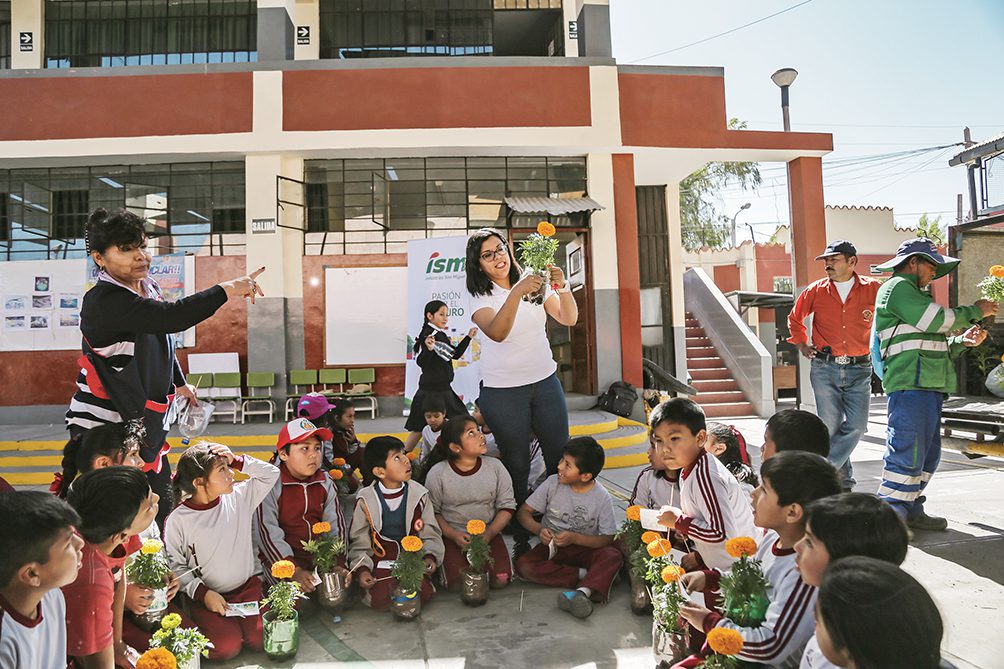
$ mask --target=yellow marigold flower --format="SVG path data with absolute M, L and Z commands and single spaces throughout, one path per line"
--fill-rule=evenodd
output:
M 412 535 L 407 535 L 401 541 L 401 545 L 404 550 L 408 552 L 417 552 L 423 548 L 423 542 L 419 537 Z
M 177 661 L 174 655 L 164 647 L 158 647 L 145 651 L 136 663 L 136 669 L 177 669 Z
M 182 620 L 181 615 L 172 612 L 164 617 L 161 622 L 161 627 L 165 630 L 172 630 L 176 628 L 181 624 Z
M 414 461 L 418 458 L 420 453 L 419 453 L 418 449 L 414 449 L 412 450 L 407 452 L 407 456 L 409 460 Z
M 626 512 L 626 516 L 628 520 L 635 521 L 640 521 L 640 515 L 641 507 L 638 505 L 632 505 L 627 508 Z
M 161 551 L 163 545 L 161 541 L 150 539 L 146 539 L 142 541 L 142 546 L 140 550 L 141 553 L 147 555 L 153 555 Z
M 1004 266 L 1000 265 L 994 265 L 989 268 L 989 274 L 997 278 L 1004 278 Z
M 333 461 L 333 465 L 337 467 L 342 467 L 346 465 L 346 460 L 343 458 L 335 458 Z
M 556 232 L 556 228 L 550 223 L 546 221 L 540 221 L 537 226 L 537 232 L 544 237 L 549 237 L 553 236 Z
M 729 555 L 735 558 L 754 556 L 756 554 L 757 546 L 755 540 L 749 537 L 737 537 L 726 541 L 726 550 Z
M 332 469 L 329 474 L 333 480 L 341 480 L 344 476 L 344 472 L 339 469 Z
M 641 542 L 646 546 L 655 541 L 661 538 L 661 536 L 658 532 L 652 531 L 645 531 L 641 536 Z
M 467 522 L 466 529 L 467 533 L 475 536 L 483 534 L 486 530 L 486 523 L 479 519 L 473 519 Z
M 285 579 L 292 578 L 295 572 L 295 566 L 293 562 L 286 560 L 279 560 L 272 564 L 271 571 L 272 576 L 277 579 Z
M 743 644 L 743 638 L 738 631 L 730 628 L 716 627 L 708 632 L 707 637 L 707 641 L 712 650 L 719 654 L 732 656 L 737 654 L 742 650 Z
M 668 584 L 676 583 L 685 572 L 683 568 L 677 565 L 666 565 L 661 571 L 661 577 L 664 582 Z
M 331 531 L 331 527 L 330 523 L 326 522 L 317 522 L 312 525 L 311 529 L 312 533 L 316 535 L 321 534 L 325 534 Z
M 673 546 L 669 540 L 659 538 L 647 544 L 647 551 L 650 557 L 662 557 L 668 555 Z

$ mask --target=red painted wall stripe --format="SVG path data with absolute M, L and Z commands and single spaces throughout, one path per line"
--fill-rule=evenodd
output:
M 638 241 L 637 205 L 634 172 L 634 154 L 613 154 L 612 158 L 613 170 L 614 199 L 620 319 L 622 378 L 640 389 L 643 385 L 640 304 L 640 275 Z

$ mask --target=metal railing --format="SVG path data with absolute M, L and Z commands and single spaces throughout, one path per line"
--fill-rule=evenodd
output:
M 774 413 L 772 365 L 772 357 L 755 333 L 744 323 L 737 312 L 707 274 L 701 269 L 691 268 L 684 273 L 684 295 L 686 308 L 700 323 L 712 344 L 737 383 L 759 416 L 768 417 Z

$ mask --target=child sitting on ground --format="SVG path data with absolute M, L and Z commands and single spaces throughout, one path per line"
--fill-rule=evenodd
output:
M 639 474 L 634 485 L 628 505 L 637 505 L 647 509 L 659 509 L 664 505 L 679 506 L 680 502 L 679 477 L 679 470 L 668 470 L 651 439 L 646 453 L 649 463 Z
M 538 438 L 532 438 L 530 445 L 530 469 L 528 477 L 528 494 L 534 491 L 546 477 L 546 467 Z M 473 416 L 486 440 L 486 455 L 493 458 L 502 459 L 502 454 L 496 443 L 495 438 L 490 427 L 485 420 L 478 404 L 478 400 L 475 400 L 475 406 Z
M 705 415 L 699 405 L 687 398 L 674 398 L 656 407 L 650 415 L 651 436 L 668 469 L 680 469 L 680 507 L 664 506 L 659 523 L 694 541 L 700 559 L 683 565 L 686 570 L 706 566 L 722 570 L 729 568 L 734 560 L 725 550 L 726 540 L 741 536 L 754 536 L 753 514 L 749 502 L 737 480 L 722 463 L 703 448 L 707 435 Z
M 738 659 L 776 667 L 796 667 L 805 644 L 812 635 L 813 625 L 812 611 L 816 593 L 814 588 L 803 581 L 797 570 L 794 546 L 805 534 L 805 506 L 811 502 L 840 493 L 840 479 L 834 467 L 823 457 L 805 452 L 792 451 L 780 453 L 763 464 L 761 471 L 761 483 L 753 494 L 754 523 L 765 530 L 755 553 L 767 582 L 766 595 L 769 602 L 763 622 L 758 627 L 744 627 L 716 612 L 692 603 L 681 605 L 681 617 L 706 634 L 715 627 L 727 627 L 739 631 L 744 641 Z M 684 575 L 681 582 L 689 592 L 712 592 L 718 590 L 719 571 L 708 570 Z
M 278 459 L 279 479 L 255 511 L 254 538 L 264 577 L 270 585 L 274 582 L 271 572 L 271 565 L 280 560 L 292 561 L 296 567 L 293 578 L 305 594 L 315 590 L 313 558 L 302 545 L 315 537 L 313 529 L 317 523 L 328 523 L 335 535 L 344 539 L 346 533 L 336 488 L 329 475 L 322 468 L 322 440 L 331 440 L 332 434 L 329 429 L 317 427 L 307 419 L 301 418 L 287 423 L 280 432 L 277 442 L 277 450 L 272 460 L 273 465 Z
M 136 439 L 129 439 L 125 423 L 112 423 L 100 425 L 83 433 L 81 438 L 69 441 L 65 447 L 61 463 L 62 471 L 55 475 L 49 491 L 64 499 L 74 478 L 79 475 L 95 469 L 115 465 L 141 467 L 145 464 L 140 455 L 140 442 Z
M 41 491 L 11 491 L 0 494 L 0 579 L 0 667 L 7 669 L 66 669 L 66 613 L 64 597 L 60 589 L 76 579 L 82 556 L 83 540 L 73 529 L 81 523 L 78 514 L 65 502 Z
M 201 442 L 188 448 L 180 457 L 173 482 L 173 491 L 176 507 L 166 521 L 164 535 L 168 561 L 173 571 L 180 576 L 182 589 L 191 600 L 190 615 L 202 632 L 213 644 L 209 654 L 209 659 L 222 660 L 234 658 L 244 645 L 255 650 L 262 650 L 262 617 L 256 612 L 248 616 L 226 617 L 229 604 L 258 603 L 262 598 L 262 585 L 252 543 L 252 524 L 256 508 L 273 489 L 280 476 L 279 468 L 248 456 L 236 456 L 223 444 Z M 241 471 L 251 478 L 235 485 L 233 471 Z
M 62 588 L 66 603 L 67 652 L 81 667 L 111 667 L 113 663 L 121 665 L 138 658 L 138 653 L 122 640 L 124 598 L 126 585 L 122 570 L 128 554 L 124 546 L 129 539 L 140 534 L 154 521 L 158 512 L 159 497 L 151 488 L 147 477 L 138 467 L 113 466 L 90 471 L 76 478 L 70 488 L 67 500 L 82 520 L 76 528 L 84 540 L 80 570 L 74 582 Z
M 511 521 L 516 509 L 511 477 L 498 459 L 483 457 L 486 450 L 485 439 L 473 417 L 449 419 L 442 429 L 438 446 L 431 456 L 432 465 L 426 479 L 426 485 L 445 544 L 443 579 L 448 590 L 459 588 L 461 573 L 467 565 L 463 552 L 472 539 L 467 524 L 473 520 L 481 521 L 485 527 L 482 536 L 490 549 L 495 565 L 486 565 L 492 587 L 504 587 L 511 581 L 512 569 L 507 547 L 501 535 L 502 529 Z
M 745 438 L 734 426 L 716 422 L 710 422 L 707 427 L 708 431 L 708 438 L 705 444 L 705 449 L 721 461 L 740 483 L 744 492 L 750 497 L 758 484 L 758 478 L 751 465 Z
M 764 442 L 761 452 L 761 463 L 772 457 L 777 453 L 787 451 L 805 451 L 817 454 L 825 458 L 829 456 L 829 431 L 824 422 L 817 416 L 807 411 L 794 409 L 785 409 L 775 413 L 766 423 L 764 434 Z
M 422 431 L 419 461 L 424 463 L 435 447 L 446 418 L 445 402 L 439 395 L 433 395 L 428 397 L 424 404 L 424 416 L 426 424 Z
M 363 591 L 362 599 L 365 604 L 379 610 L 387 610 L 397 581 L 390 574 L 393 564 L 401 549 L 401 541 L 407 536 L 416 536 L 422 540 L 426 570 L 421 589 L 421 600 L 424 605 L 432 598 L 435 588 L 429 579 L 443 560 L 445 550 L 428 491 L 422 485 L 410 480 L 412 465 L 404 450 L 404 443 L 392 435 L 373 438 L 367 445 L 364 466 L 376 480 L 359 491 L 351 524 L 350 539 L 347 561 L 353 571 L 358 571 L 358 582 Z
M 877 559 L 899 566 L 907 554 L 907 530 L 900 516 L 884 501 L 873 495 L 858 493 L 846 493 L 814 501 L 805 507 L 806 528 L 804 537 L 795 544 L 796 565 L 805 583 L 818 588 L 829 564 L 848 556 L 863 556 Z M 825 658 L 814 635 L 808 642 L 801 660 L 800 669 L 836 669 L 834 665 Z
M 943 635 L 943 623 L 937 607 L 930 595 L 918 581 L 898 567 L 888 562 L 867 557 L 851 556 L 835 561 L 825 572 L 820 588 L 816 613 L 816 636 L 822 653 L 834 666 L 861 669 L 952 669 L 952 665 L 940 658 L 940 648 Z
M 558 473 L 548 478 L 527 499 L 518 512 L 518 521 L 530 532 L 538 536 L 540 543 L 516 560 L 516 571 L 523 580 L 569 589 L 558 593 L 558 607 L 578 618 L 585 618 L 592 614 L 593 602 L 606 602 L 611 585 L 624 559 L 619 549 L 612 545 L 617 528 L 610 494 L 594 480 L 602 470 L 605 460 L 604 450 L 593 437 L 577 437 L 568 441 L 558 465 Z M 533 513 L 542 513 L 541 523 L 534 520 Z

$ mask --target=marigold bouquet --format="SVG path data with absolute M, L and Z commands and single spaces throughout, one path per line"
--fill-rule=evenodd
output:
M 749 537 L 738 537 L 726 541 L 726 550 L 730 556 L 738 558 L 728 573 L 720 578 L 720 587 L 723 599 L 723 609 L 726 616 L 735 623 L 743 627 L 758 627 L 765 619 L 767 607 L 769 602 L 766 595 L 767 581 L 763 573 L 761 561 L 755 558 L 757 547 L 755 540 Z
M 150 539 L 145 539 L 142 544 L 140 551 L 131 558 L 125 568 L 127 582 L 153 590 L 165 588 L 170 571 L 162 551 L 163 546 L 162 542 Z
M 664 631 L 671 634 L 680 634 L 685 630 L 686 624 L 680 620 L 680 606 L 687 600 L 680 588 L 679 579 L 686 572 L 674 562 L 670 554 L 672 543 L 655 532 L 645 532 L 644 538 L 653 539 L 642 548 L 649 556 L 645 562 L 646 568 L 645 578 L 649 586 L 653 608 L 653 620 Z
M 400 543 L 402 550 L 394 562 L 391 574 L 397 581 L 402 590 L 410 592 L 419 592 L 421 589 L 426 567 L 423 557 L 420 553 L 424 544 L 418 536 L 408 535 L 403 538 Z
M 554 238 L 556 231 L 555 227 L 547 221 L 543 221 L 538 224 L 536 232 L 529 235 L 527 239 L 520 244 L 520 261 L 524 268 L 524 274 L 528 271 L 541 274 L 546 274 L 550 267 L 554 265 L 554 256 L 558 248 L 558 240 Z M 543 300 L 544 290 L 523 297 L 525 300 L 540 304 Z
M 278 581 L 270 587 L 265 598 L 261 600 L 261 605 L 269 607 L 275 615 L 275 620 L 280 621 L 292 620 L 296 615 L 295 603 L 297 599 L 305 598 L 301 591 L 298 583 L 292 580 L 296 568 L 293 562 L 286 560 L 279 560 L 271 565 L 271 574 Z
M 177 658 L 169 651 L 165 648 L 159 647 L 149 649 L 143 653 L 136 663 L 136 669 L 177 669 L 178 663 Z
M 707 633 L 707 642 L 713 653 L 699 665 L 704 669 L 736 669 L 740 664 L 735 656 L 741 651 L 744 643 L 743 638 L 739 632 L 731 628 L 717 627 Z
M 462 550 L 473 573 L 484 573 L 486 565 L 494 565 L 494 560 L 491 556 L 489 546 L 483 535 L 487 528 L 485 522 L 479 519 L 471 519 L 466 525 L 466 531 L 471 537 L 470 543 Z
M 977 285 L 981 292 L 983 298 L 996 302 L 1004 302 L 1004 266 L 1000 265 L 993 265 L 988 269 L 988 273 Z
M 304 549 L 313 556 L 314 565 L 317 570 L 318 574 L 332 573 L 337 566 L 339 557 L 345 553 L 346 546 L 342 538 L 332 533 L 332 525 L 327 522 L 317 522 L 311 526 L 311 540 L 301 542 Z
M 334 483 L 338 493 L 343 495 L 351 492 L 351 487 L 349 483 L 349 477 L 353 476 L 352 471 L 352 466 L 348 464 L 344 458 L 335 458 L 332 463 L 332 468 L 328 473 Z
M 151 650 L 158 649 L 168 652 L 173 656 L 178 664 L 184 665 L 200 654 L 208 658 L 209 648 L 213 646 L 209 639 L 203 635 L 197 627 L 189 628 L 181 628 L 182 617 L 174 612 L 164 617 L 161 621 L 161 627 L 153 635 L 150 641 Z

